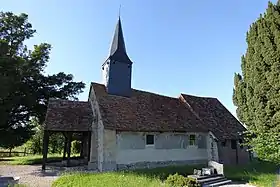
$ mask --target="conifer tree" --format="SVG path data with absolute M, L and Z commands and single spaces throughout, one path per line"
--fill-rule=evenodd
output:
M 280 163 L 280 0 L 275 4 L 269 2 L 268 7 L 263 15 L 260 16 L 250 27 L 246 37 L 247 45 L 247 50 L 241 59 L 241 74 L 236 73 L 234 77 L 233 103 L 237 108 L 237 115 L 240 121 L 245 124 L 248 130 L 247 135 L 247 142 L 257 154 L 259 158 Z

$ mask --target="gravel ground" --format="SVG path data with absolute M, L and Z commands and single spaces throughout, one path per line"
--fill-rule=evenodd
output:
M 44 172 L 41 169 L 41 165 L 36 166 L 22 165 L 18 166 L 8 165 L 0 165 L 0 175 L 5 176 L 20 177 L 19 183 L 21 184 L 25 184 L 31 187 L 50 187 L 53 181 L 58 178 L 59 172 L 60 171 L 55 171 L 48 169 Z

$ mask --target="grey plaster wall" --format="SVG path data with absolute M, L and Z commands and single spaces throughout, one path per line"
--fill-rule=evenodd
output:
M 206 138 L 202 138 L 202 136 L 207 136 L 206 134 L 196 133 L 197 136 L 197 141 L 195 145 L 189 145 L 188 142 L 189 133 L 162 133 L 126 132 L 117 132 L 117 146 L 116 163 L 121 164 L 128 165 L 136 163 L 143 163 L 150 162 L 148 163 L 161 162 L 167 162 L 182 161 L 203 160 L 207 160 L 208 158 L 207 146 L 205 146 Z M 146 134 L 155 134 L 155 145 L 146 145 Z M 201 135 L 200 139 L 198 139 L 199 135 Z
M 131 132 L 128 133 L 124 132 L 123 133 L 119 133 L 117 136 L 117 143 L 118 149 L 123 149 L 121 150 L 130 149 L 144 149 L 145 147 L 145 135 L 144 137 L 143 133 Z
M 146 134 L 154 134 L 155 140 L 154 148 L 157 149 L 186 149 L 189 145 L 189 134 L 192 134 L 190 133 L 158 133 L 130 132 L 118 132 L 117 135 L 117 144 L 119 149 L 145 149 L 146 142 L 145 138 Z M 197 148 L 206 149 L 207 147 L 207 134 L 201 133 L 194 133 L 196 136 L 196 144 Z
M 189 136 L 186 134 L 182 134 L 164 133 L 160 133 L 162 134 L 157 134 L 155 137 L 155 149 L 186 149 L 189 143 Z

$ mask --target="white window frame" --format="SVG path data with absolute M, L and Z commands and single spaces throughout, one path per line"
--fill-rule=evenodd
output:
M 145 134 L 145 146 L 148 147 L 154 147 L 155 145 L 155 135 L 153 134 Z M 153 144 L 147 144 L 147 136 L 149 135 L 153 136 Z
M 196 147 L 197 145 L 197 138 L 196 134 L 189 134 L 188 142 L 189 140 L 188 145 L 192 147 Z M 191 144 L 191 136 L 194 136 L 194 144 Z

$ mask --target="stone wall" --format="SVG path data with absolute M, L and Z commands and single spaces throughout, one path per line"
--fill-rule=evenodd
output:
M 194 160 L 176 161 L 164 161 L 146 162 L 140 162 L 128 164 L 117 164 L 117 170 L 128 170 L 133 169 L 150 168 L 163 167 L 173 165 L 171 166 L 176 166 L 176 165 L 180 166 L 185 165 L 193 165 L 202 164 L 207 165 L 208 160 L 202 159 L 200 160 Z
M 117 152 L 116 135 L 116 131 L 114 130 L 109 130 L 105 129 L 104 131 L 103 148 L 104 159 L 103 160 L 103 171 L 112 170 L 116 170 L 116 156 Z
M 92 170 L 95 170 L 100 168 L 100 164 L 99 164 L 101 157 L 99 154 L 99 150 L 102 148 L 99 146 L 100 142 L 98 139 L 100 135 L 99 135 L 98 131 L 103 125 L 101 120 L 101 117 L 97 101 L 96 102 L 96 97 L 93 89 L 91 89 L 90 92 L 89 97 L 89 101 L 91 105 L 94 120 L 93 121 L 91 131 L 91 142 L 90 155 L 90 159 L 88 164 L 88 168 Z

